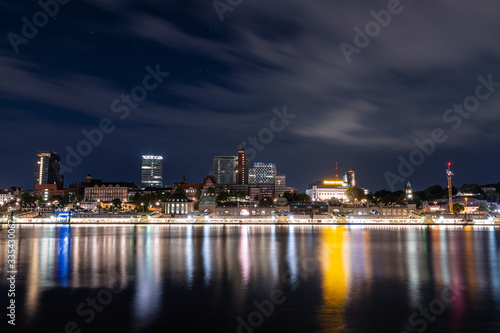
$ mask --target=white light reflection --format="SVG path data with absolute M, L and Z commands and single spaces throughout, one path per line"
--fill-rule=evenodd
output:
M 449 256 L 448 251 L 447 234 L 450 232 L 445 228 L 440 228 L 440 252 L 442 277 L 443 281 L 443 285 L 448 286 L 451 284 L 451 280 L 449 266 Z
M 210 282 L 211 276 L 211 259 L 212 255 L 211 250 L 211 245 L 210 243 L 211 239 L 210 235 L 211 229 L 210 231 L 210 226 L 204 226 L 203 229 L 203 250 L 202 255 L 203 255 L 204 277 L 204 287 L 208 287 Z
M 418 257 L 419 257 L 418 248 L 418 241 L 417 243 L 419 229 L 414 229 L 412 228 L 407 230 L 408 238 L 406 242 L 406 259 L 409 281 L 408 285 L 409 293 L 409 301 L 411 308 L 419 307 L 420 302 L 420 285 Z
M 500 250 L 497 243 L 496 236 L 495 227 L 491 227 L 488 233 L 489 237 L 489 249 L 490 271 L 491 277 L 490 282 L 492 287 L 493 297 L 496 303 L 496 307 L 500 309 L 500 267 L 499 263 L 500 259 L 498 253 Z
M 191 289 L 193 284 L 194 264 L 193 240 L 193 225 L 191 225 L 186 227 L 186 236 L 185 251 L 186 259 L 185 257 L 186 263 L 187 285 L 188 289 Z
M 239 257 L 241 265 L 242 271 L 242 280 L 245 290 L 248 286 L 251 267 L 251 262 L 250 253 L 249 246 L 250 248 L 249 233 L 249 226 L 242 226 L 240 230 L 241 231 L 240 236 L 240 242 Z
M 270 242 L 270 254 L 269 252 L 273 281 L 278 281 L 279 267 L 278 254 L 276 236 L 276 225 L 272 225 L 270 229 L 271 233 Z
M 152 234 L 151 225 L 143 228 L 144 233 L 139 232 L 137 239 L 136 251 L 137 255 L 136 262 L 136 274 L 137 278 L 135 282 L 136 286 L 135 302 L 134 307 L 134 315 L 136 318 L 135 326 L 142 327 L 150 321 L 160 307 L 160 298 L 162 293 L 162 289 L 159 281 L 161 269 L 160 266 L 158 237 Z
M 294 289 L 297 281 L 297 256 L 296 249 L 295 230 L 295 226 L 290 225 L 288 228 L 288 237 L 287 256 L 287 260 L 289 264 L 290 272 L 290 281 L 292 289 Z

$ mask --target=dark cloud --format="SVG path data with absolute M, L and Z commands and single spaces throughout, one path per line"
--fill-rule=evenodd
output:
M 220 22 L 210 1 L 163 2 L 157 1 L 138 2 L 94 0 L 70 3 L 61 7 L 59 14 L 15 55 L 6 37 L 9 32 L 20 33 L 22 16 L 31 17 L 39 8 L 29 1 L 1 2 L 6 18 L 2 30 L 5 39 L 0 43 L 0 91 L 3 134 L 9 141 L 1 147 L 3 162 L 0 172 L 5 175 L 0 186 L 20 185 L 31 188 L 35 150 L 50 149 L 65 154 L 66 145 L 74 147 L 82 138 L 81 130 L 96 127 L 102 118 L 109 117 L 117 127 L 66 180 L 78 180 L 91 171 L 101 179 L 139 181 L 139 160 L 141 154 L 162 154 L 167 157 L 165 164 L 167 182 L 173 183 L 185 171 L 190 181 L 200 181 L 209 170 L 213 155 L 234 153 L 238 144 L 268 125 L 273 109 L 285 106 L 297 116 L 256 158 L 276 162 L 280 171 L 288 174 L 288 184 L 303 188 L 310 182 L 333 175 L 336 160 L 344 170 L 351 166 L 359 171 L 361 184 L 375 190 L 387 186 L 383 174 L 397 169 L 399 153 L 406 157 L 414 147 L 414 140 L 427 138 L 435 127 L 446 129 L 449 138 L 410 178 L 419 188 L 438 182 L 444 183 L 443 165 L 449 159 L 457 163 L 457 182 L 497 182 L 498 131 L 500 92 L 490 98 L 455 132 L 443 119 L 444 112 L 474 92 L 479 74 L 486 77 L 491 73 L 499 81 L 498 63 L 500 22 L 497 18 L 500 5 L 494 1 L 402 1 L 403 10 L 348 64 L 338 46 L 342 42 L 353 44 L 355 26 L 362 27 L 373 18 L 369 12 L 387 8 L 387 1 L 367 2 L 297 1 L 244 1 Z M 172 74 L 123 121 L 109 108 L 114 100 L 142 82 L 146 66 L 157 65 Z M 470 163 L 471 157 L 476 159 L 475 169 Z

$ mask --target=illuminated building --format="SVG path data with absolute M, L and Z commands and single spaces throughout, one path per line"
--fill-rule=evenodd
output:
M 313 201 L 328 201 L 332 199 L 337 199 L 341 202 L 347 202 L 348 199 L 345 193 L 347 188 L 342 180 L 323 180 L 325 181 L 315 183 L 308 186 L 306 190 L 306 194 L 310 196 Z
M 234 156 L 216 156 L 213 160 L 213 165 L 214 175 L 217 185 L 224 185 L 235 184 L 237 183 L 238 165 L 238 158 Z
M 408 180 L 407 186 L 406 184 L 405 189 L 406 197 L 407 201 L 413 201 L 413 190 L 410 182 Z
M 163 156 L 157 156 L 143 155 L 142 158 L 142 169 L 141 188 L 163 188 Z
M 249 171 L 249 184 L 274 184 L 276 175 L 276 167 L 274 163 L 255 162 L 253 167 Z
M 353 169 L 349 169 L 344 175 L 343 179 L 345 184 L 349 187 L 359 186 L 358 185 L 357 179 L 357 175 L 356 173 Z
M 37 151 L 37 159 L 34 170 L 34 188 L 38 183 L 38 185 L 49 184 L 55 184 L 58 188 L 62 189 L 64 180 L 64 177 L 60 173 L 60 155 L 54 152 L 46 151 Z
M 79 188 L 62 189 L 55 184 L 36 184 L 34 190 L 33 195 L 37 197 L 41 197 L 45 201 L 51 200 L 53 196 L 69 197 L 74 196 L 79 194 Z
M 237 165 L 237 183 L 240 184 L 248 184 L 249 178 L 248 166 L 248 162 L 246 154 L 246 148 L 241 148 L 238 150 Z
M 177 194 L 172 194 L 169 198 L 162 202 L 161 203 L 161 209 L 162 213 L 172 216 L 172 217 L 180 215 L 186 215 L 194 211 L 194 205 L 193 201 L 189 199 L 183 194 L 175 193 Z
M 413 213 L 417 212 L 416 204 L 410 204 L 406 205 L 402 205 L 386 206 L 382 205 L 366 206 L 345 206 L 341 205 L 335 206 L 332 205 L 328 206 L 328 212 L 329 218 L 336 214 L 340 214 L 345 215 L 351 217 L 370 217 L 391 218 L 406 219 L 411 217 Z
M 286 190 L 286 176 L 284 175 L 276 175 L 275 178 L 275 195 L 276 197 L 283 196 Z
M 114 200 L 114 199 L 118 199 L 124 202 L 128 201 L 131 194 L 137 187 L 134 183 L 120 182 L 104 182 L 100 183 L 85 187 L 85 192 L 84 201 L 89 201 L 110 202 Z

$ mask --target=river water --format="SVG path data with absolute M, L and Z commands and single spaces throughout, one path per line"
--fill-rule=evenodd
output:
M 159 226 L 108 225 L 104 226 L 26 225 L 16 227 L 15 327 L 8 324 L 9 287 L 7 260 L 7 228 L 4 224 L 0 230 L 0 292 L 3 310 L 1 328 L 21 332 L 357 332 L 500 332 L 500 227 L 352 226 L 243 226 L 173 225 Z

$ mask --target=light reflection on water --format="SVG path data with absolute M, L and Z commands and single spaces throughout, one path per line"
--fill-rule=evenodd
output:
M 18 226 L 17 233 L 18 290 L 17 297 L 19 323 L 26 331 L 63 329 L 65 321 L 72 320 L 82 324 L 83 331 L 99 331 L 106 320 L 115 322 L 123 331 L 154 331 L 182 321 L 186 332 L 205 327 L 221 331 L 236 331 L 239 317 L 245 318 L 256 309 L 253 302 L 268 299 L 273 290 L 283 291 L 287 301 L 254 330 L 263 332 L 292 331 L 356 332 L 383 329 L 390 331 L 414 330 L 407 320 L 417 308 L 428 306 L 433 299 L 439 298 L 444 289 L 449 290 L 456 296 L 443 315 L 428 327 L 428 331 L 472 331 L 481 323 L 481 331 L 500 331 L 500 229 L 496 227 L 340 226 L 220 226 L 213 225 L 163 226 L 59 226 Z M 99 323 L 89 327 L 73 312 L 77 305 L 101 288 L 117 287 L 123 291 L 101 316 Z M 63 305 L 55 303 L 58 297 L 66 300 L 70 318 L 58 318 L 55 322 L 47 320 L 47 303 L 53 312 Z M 1 226 L 0 259 L 5 263 L 7 259 L 6 226 Z M 192 321 L 186 322 L 183 311 L 191 311 Z M 5 293 L 7 286 L 3 277 L 0 292 Z M 6 276 L 6 265 L 1 265 L 0 274 Z

